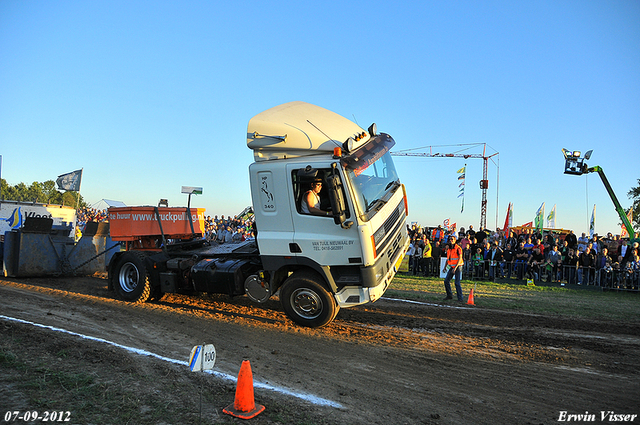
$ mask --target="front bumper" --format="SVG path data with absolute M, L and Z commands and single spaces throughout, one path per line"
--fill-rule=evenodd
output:
M 405 237 L 403 246 L 398 251 L 395 256 L 391 261 L 387 262 L 380 267 L 387 267 L 386 272 L 377 285 L 365 287 L 359 286 L 347 286 L 335 294 L 335 298 L 337 303 L 341 308 L 345 308 L 376 301 L 380 298 L 388 288 L 395 275 L 399 269 L 410 242 L 408 237 Z

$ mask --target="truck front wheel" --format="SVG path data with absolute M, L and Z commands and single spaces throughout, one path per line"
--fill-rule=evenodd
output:
M 287 279 L 280 290 L 280 299 L 284 310 L 288 317 L 299 325 L 307 327 L 321 327 L 331 322 L 335 317 L 339 309 L 333 297 L 323 285 L 317 282 L 319 278 L 310 273 L 304 272 L 296 272 Z
M 138 303 L 146 302 L 151 297 L 151 286 L 148 273 L 144 261 L 144 254 L 136 251 L 130 251 L 123 254 L 117 263 L 115 271 L 112 275 L 113 285 L 119 297 L 127 301 Z

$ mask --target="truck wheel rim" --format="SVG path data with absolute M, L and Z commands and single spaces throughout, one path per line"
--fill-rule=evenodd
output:
M 322 300 L 317 293 L 305 288 L 301 288 L 294 291 L 291 296 L 291 304 L 295 312 L 300 316 L 306 319 L 313 319 L 319 316 L 323 309 L 323 305 Z
M 121 268 L 119 274 L 119 283 L 122 289 L 126 292 L 132 292 L 136 287 L 138 283 L 139 279 L 139 272 L 136 266 L 131 263 L 125 263 Z

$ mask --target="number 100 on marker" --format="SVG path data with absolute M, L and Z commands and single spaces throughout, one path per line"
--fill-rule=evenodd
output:
M 216 357 L 216 353 L 215 348 L 213 344 L 202 345 L 194 346 L 191 352 L 189 360 L 189 366 L 191 371 L 194 372 L 200 371 L 209 370 L 213 369 L 215 363 Z

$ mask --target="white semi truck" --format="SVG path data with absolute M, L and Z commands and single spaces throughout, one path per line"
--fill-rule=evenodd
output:
M 398 269 L 409 243 L 406 226 L 407 198 L 390 154 L 395 142 L 388 134 L 378 133 L 374 124 L 366 131 L 348 119 L 320 107 L 302 102 L 290 102 L 265 111 L 250 119 L 247 132 L 247 146 L 254 151 L 255 162 L 249 166 L 250 182 L 256 229 L 256 240 L 239 244 L 208 243 L 199 237 L 168 245 L 162 229 L 162 208 L 154 208 L 160 230 L 153 244 L 138 236 L 121 238 L 127 241 L 127 250 L 114 255 L 109 266 L 110 284 L 122 298 L 136 302 L 142 302 L 166 292 L 189 291 L 247 295 L 254 301 L 263 302 L 278 292 L 284 311 L 290 319 L 302 326 L 319 327 L 332 321 L 340 309 L 375 301 L 383 295 Z M 320 214 L 307 214 L 303 198 L 316 182 L 324 183 L 318 195 Z M 198 234 L 203 214 L 182 213 L 190 222 L 191 232 Z M 118 240 L 113 230 L 117 217 L 129 217 L 121 208 L 111 208 L 112 238 Z

